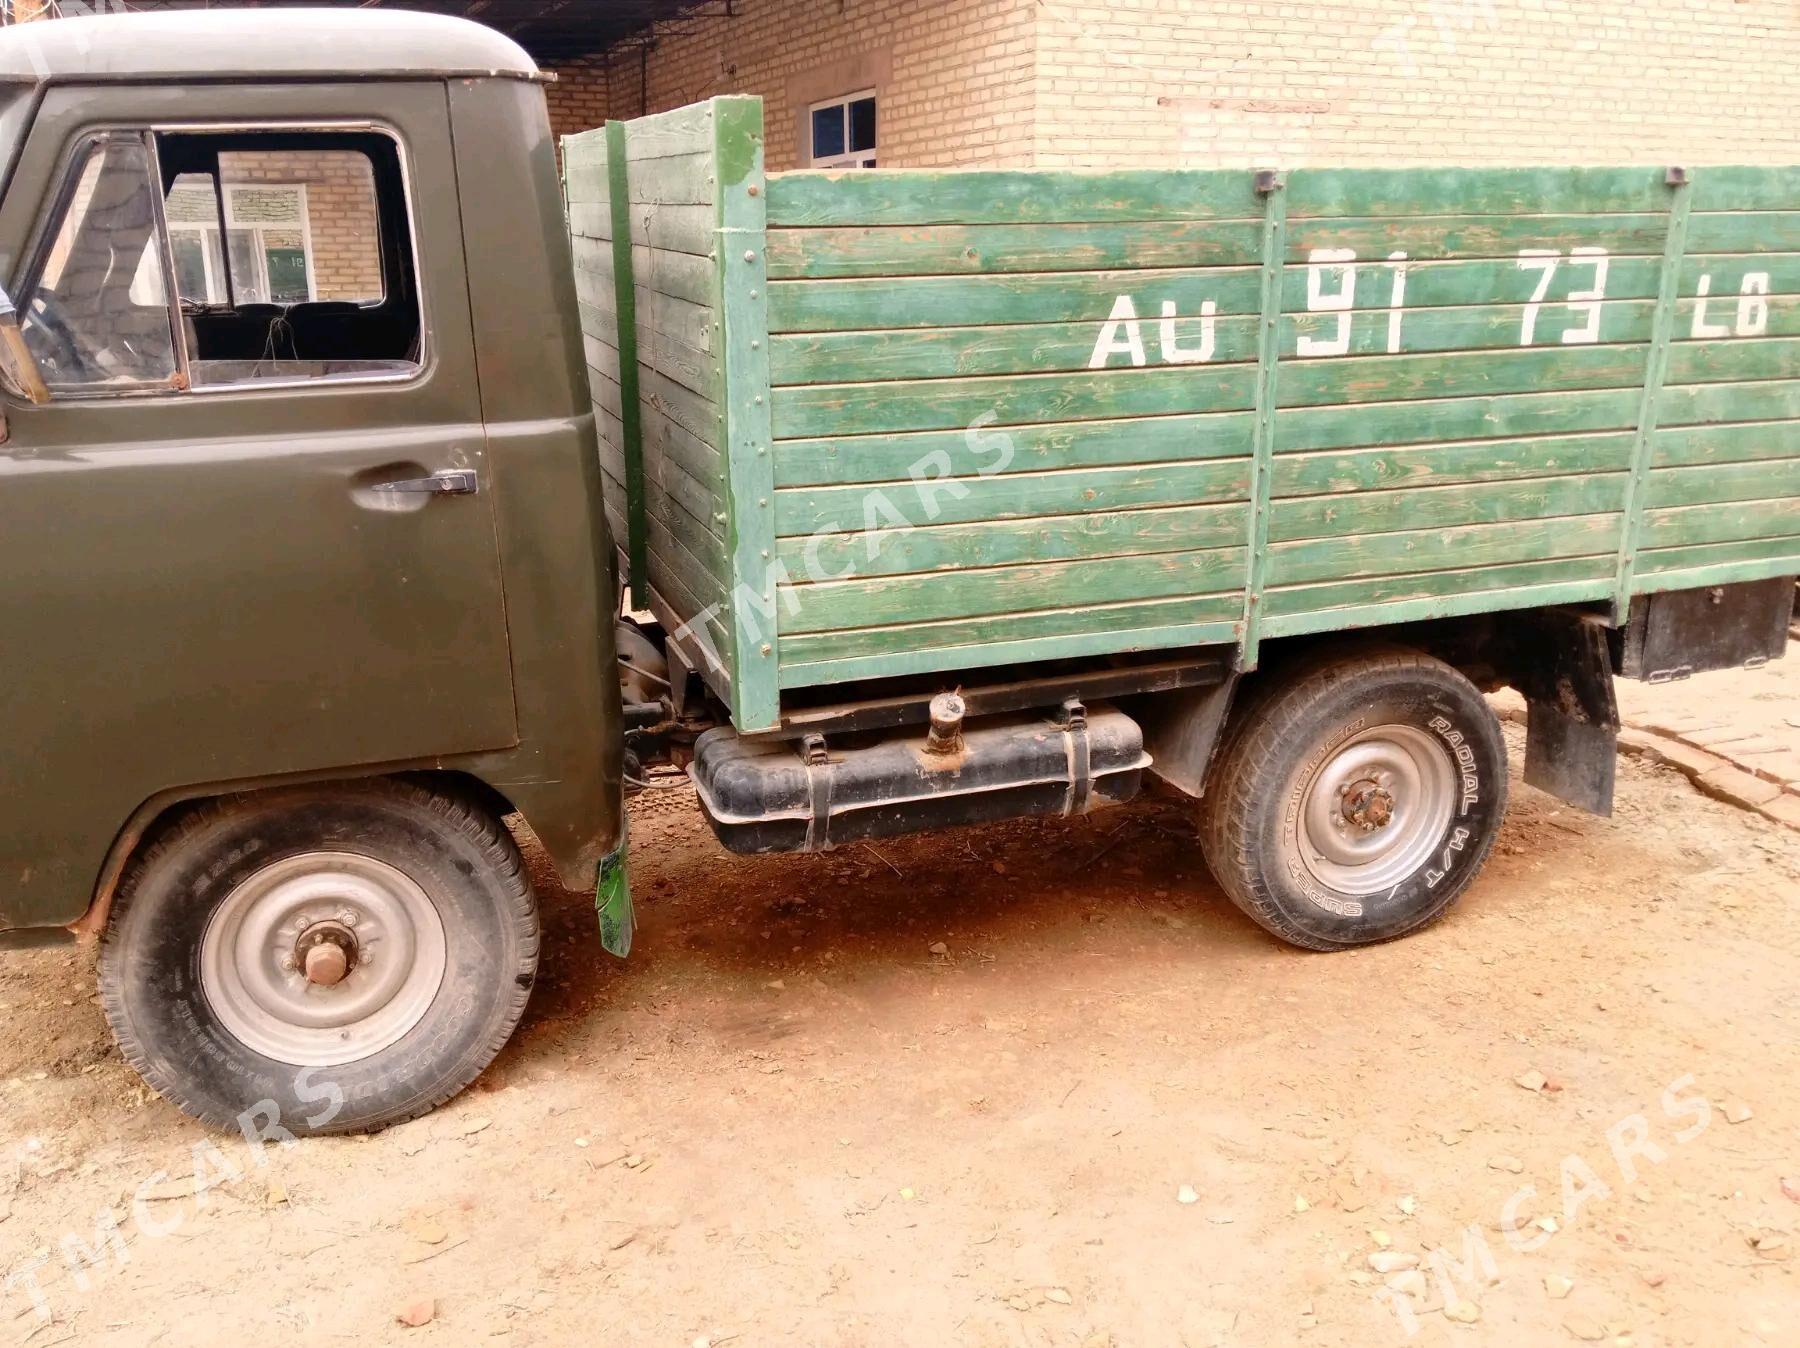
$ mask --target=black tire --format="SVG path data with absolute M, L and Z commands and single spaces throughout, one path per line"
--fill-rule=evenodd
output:
M 185 815 L 135 861 L 121 887 L 99 954 L 103 1008 L 123 1054 L 153 1088 L 190 1115 L 224 1129 L 243 1128 L 247 1109 L 261 1132 L 272 1122 L 296 1135 L 375 1130 L 428 1112 L 466 1087 L 494 1058 L 524 1014 L 540 951 L 537 913 L 518 848 L 497 821 L 468 804 L 410 781 L 378 780 L 307 786 L 212 802 Z M 303 868 L 309 854 L 342 854 L 395 869 L 423 894 L 441 926 L 441 948 L 415 998 L 423 1008 L 394 1041 L 354 1061 L 306 1067 L 253 1050 L 226 1026 L 203 984 L 201 951 L 210 924 L 239 886 L 283 863 Z
M 1382 648 L 1313 658 L 1276 672 L 1240 706 L 1213 765 L 1201 804 L 1201 841 L 1208 865 L 1228 896 L 1252 919 L 1284 942 L 1326 952 L 1388 940 L 1416 931 L 1442 916 L 1473 880 L 1492 847 L 1504 815 L 1507 789 L 1506 750 L 1498 720 L 1474 686 L 1455 669 L 1416 650 Z M 1408 816 L 1385 789 L 1364 782 L 1331 784 L 1330 773 L 1355 776 L 1353 752 L 1399 741 L 1412 746 L 1428 774 L 1443 771 L 1431 761 L 1434 748 L 1447 755 L 1451 800 L 1442 800 L 1443 777 L 1430 777 L 1439 787 L 1413 793 L 1436 804 Z M 1364 841 L 1406 821 L 1408 844 L 1391 846 L 1384 875 L 1359 862 L 1335 863 L 1310 841 L 1321 817 L 1344 836 L 1324 846 L 1387 845 Z M 1320 801 L 1340 801 L 1335 814 Z

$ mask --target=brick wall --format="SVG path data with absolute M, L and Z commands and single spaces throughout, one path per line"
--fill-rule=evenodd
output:
M 563 136 L 601 126 L 610 116 L 629 117 L 638 115 L 635 106 L 622 108 L 615 112 L 610 109 L 608 68 L 604 59 L 562 67 L 554 72 L 557 78 L 546 86 L 546 95 L 553 134 L 559 142 Z
M 1800 7 L 1788 0 L 1072 0 L 739 0 L 736 17 L 693 21 L 685 34 L 661 35 L 647 58 L 647 89 L 633 48 L 573 71 L 549 95 L 558 134 L 625 117 L 732 91 L 765 98 L 771 169 L 803 163 L 806 104 L 874 86 L 879 94 L 881 163 L 888 166 L 1023 165 L 1091 167 L 1125 164 L 1227 165 L 1795 161 L 1800 155 Z
M 878 92 L 878 142 L 882 163 L 909 166 L 1024 165 L 1032 160 L 1034 0 L 739 0 L 736 16 L 689 21 L 684 32 L 662 33 L 642 66 L 636 49 L 620 48 L 609 64 L 561 71 L 549 95 L 553 126 L 559 135 L 596 124 L 606 116 L 631 117 L 726 93 L 750 93 L 765 99 L 768 168 L 787 169 L 804 163 L 810 152 L 801 125 L 811 103 L 872 88 Z
M 1735 162 L 1800 160 L 1800 7 L 1787 0 L 1332 0 L 1328 3 L 1177 3 L 1173 0 L 1042 0 L 1039 32 L 1036 161 L 1042 165 L 1090 166 L 1142 161 L 1193 165 L 1461 163 Z
M 227 184 L 256 183 L 305 184 L 315 298 L 361 300 L 379 297 L 383 292 L 379 245 L 378 217 L 371 166 L 361 152 L 316 151 L 276 152 L 229 152 L 222 156 L 222 177 Z

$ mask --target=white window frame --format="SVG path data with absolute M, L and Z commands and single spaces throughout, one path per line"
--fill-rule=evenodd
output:
M 881 121 L 879 101 L 875 88 L 860 91 L 815 102 L 808 107 L 807 132 L 810 167 L 819 168 L 871 167 L 879 160 L 878 148 L 881 132 Z M 826 156 L 812 155 L 813 116 L 819 111 L 835 107 L 843 109 L 846 148 L 849 144 L 849 105 L 866 99 L 876 101 L 877 126 L 876 145 L 863 150 L 853 151 L 847 150 L 841 154 Z
M 261 293 L 267 294 L 269 289 L 266 253 L 261 236 L 267 222 L 244 223 L 235 217 L 236 195 L 243 190 L 291 192 L 297 199 L 299 222 L 306 273 L 307 303 L 317 299 L 317 288 L 306 184 L 300 183 L 260 182 L 223 183 L 226 216 L 219 254 L 207 245 L 207 235 L 221 235 L 220 226 L 209 222 L 167 222 L 171 241 L 179 234 L 200 236 L 208 303 L 228 303 L 222 271 L 214 259 L 222 256 L 230 232 L 235 229 L 249 230 L 253 237 L 257 276 L 250 278 Z M 295 226 L 282 225 L 275 228 L 290 230 Z M 234 283 L 245 280 L 233 274 Z

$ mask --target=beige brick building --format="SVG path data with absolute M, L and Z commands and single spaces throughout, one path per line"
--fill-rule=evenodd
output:
M 822 102 L 873 92 L 876 100 L 878 160 L 883 166 L 1216 166 L 1397 163 L 1800 162 L 1800 6 L 1788 0 L 1219 0 L 740 0 L 691 8 L 695 15 L 644 32 L 561 72 L 550 98 L 557 131 L 568 132 L 730 91 L 761 95 L 766 103 L 771 168 L 803 167 L 815 158 L 810 113 Z

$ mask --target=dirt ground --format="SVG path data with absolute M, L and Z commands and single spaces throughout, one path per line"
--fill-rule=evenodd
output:
M 1796 1344 L 1800 1332 L 1800 834 L 1704 797 L 1668 769 L 1625 760 L 1615 818 L 1584 817 L 1517 783 L 1503 839 L 1485 875 L 1443 924 L 1403 942 L 1345 955 L 1306 955 L 1276 944 L 1236 912 L 1205 874 L 1185 808 L 1154 799 L 1077 822 L 1024 822 L 797 858 L 734 860 L 712 841 L 682 790 L 639 801 L 632 823 L 639 948 L 623 965 L 604 956 L 582 897 L 548 894 L 545 971 L 519 1035 L 475 1089 L 434 1116 L 377 1136 L 260 1149 L 203 1131 L 143 1089 L 108 1043 L 83 952 L 0 958 L 0 1267 L 12 1275 L 0 1313 L 5 1342 L 121 1345 L 362 1342 L 656 1345 L 970 1345 Z M 109 1211 L 123 1233 L 91 1270 L 79 1255 Z M 1410 1325 L 1388 1305 L 1390 1277 L 1418 1310 Z

